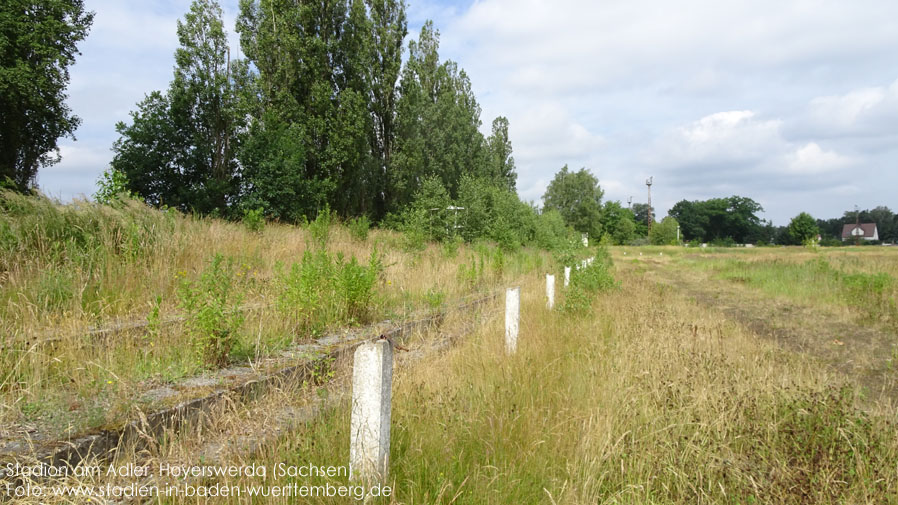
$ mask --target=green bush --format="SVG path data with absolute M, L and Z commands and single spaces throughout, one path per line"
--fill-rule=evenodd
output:
M 322 248 L 326 247 L 328 240 L 333 217 L 330 209 L 328 205 L 325 205 L 318 213 L 315 220 L 309 223 L 307 227 L 315 244 Z
M 294 319 L 294 332 L 317 334 L 330 325 L 363 323 L 369 321 L 374 312 L 372 305 L 376 284 L 383 271 L 382 259 L 377 251 L 372 253 L 367 266 L 360 265 L 354 257 L 346 262 L 340 254 L 334 258 L 324 250 L 305 251 L 301 262 L 292 264 L 290 269 L 285 272 L 282 265 L 276 265 L 276 283 L 279 291 L 277 306 L 280 311 Z
M 246 229 L 252 232 L 261 232 L 264 228 L 265 223 L 264 214 L 264 209 L 261 207 L 253 209 L 244 209 L 242 220 L 242 222 Z
M 563 312 L 575 314 L 585 314 L 589 309 L 595 296 L 600 292 L 618 289 L 618 284 L 614 279 L 610 271 L 610 256 L 605 248 L 599 248 L 597 253 L 592 263 L 580 268 L 572 269 L 569 287 L 565 294 L 565 298 L 561 306 Z
M 364 215 L 359 217 L 351 219 L 348 223 L 348 228 L 351 235 L 354 239 L 360 242 L 366 241 L 369 233 L 371 223 L 367 216 Z
M 179 305 L 187 313 L 186 326 L 194 341 L 195 350 L 201 365 L 220 367 L 227 364 L 231 350 L 238 338 L 238 331 L 244 320 L 240 307 L 242 297 L 234 288 L 235 273 L 232 259 L 216 254 L 197 280 L 183 279 L 179 291 Z

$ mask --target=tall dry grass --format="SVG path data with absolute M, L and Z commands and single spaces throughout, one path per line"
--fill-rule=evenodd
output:
M 312 337 L 296 319 L 296 314 L 278 303 L 285 289 L 282 276 L 309 251 L 323 249 L 331 265 L 346 265 L 354 258 L 364 266 L 377 250 L 383 269 L 365 302 L 367 310 L 330 311 L 316 328 L 319 332 L 386 319 L 398 320 L 443 308 L 461 298 L 493 288 L 496 284 L 552 259 L 531 249 L 508 254 L 486 244 L 451 249 L 428 243 L 423 250 L 408 250 L 400 234 L 373 229 L 363 241 L 339 222 L 317 227 L 268 223 L 260 233 L 242 224 L 151 209 L 135 201 L 112 207 L 81 201 L 65 205 L 46 199 L 3 193 L 0 199 L 0 426 L 14 431 L 37 425 L 39 432 L 64 437 L 92 427 L 114 425 L 144 405 L 142 391 L 203 372 L 211 363 L 204 362 L 197 341 L 203 329 L 230 340 L 224 351 L 232 364 L 251 361 Z M 192 314 L 185 308 L 184 284 L 202 297 L 210 290 L 202 280 L 218 255 L 228 267 L 213 280 L 225 286 L 230 298 Z M 230 328 L 219 312 L 226 312 L 245 308 Z M 95 334 L 91 328 L 124 327 L 122 331 Z M 342 280 L 351 283 L 362 282 L 351 274 Z M 308 309 L 314 318 L 327 310 Z M 321 306 L 338 302 L 321 298 Z M 357 292 L 355 284 L 343 290 Z
M 638 274 L 620 273 L 623 289 L 599 295 L 587 316 L 546 311 L 541 279 L 532 278 L 523 284 L 521 335 L 516 356 L 505 355 L 501 320 L 496 317 L 442 357 L 399 372 L 394 383 L 390 482 L 397 495 L 372 502 L 417 504 L 504 503 L 715 503 L 898 503 L 898 441 L 894 436 L 894 408 L 881 404 L 861 411 L 853 386 L 805 356 L 787 353 L 760 339 L 745 328 L 681 298 L 675 291 L 643 281 Z M 345 465 L 348 460 L 349 403 L 345 402 L 244 463 L 264 465 Z M 267 484 L 346 485 L 344 478 L 298 478 Z M 230 485 L 259 484 L 254 479 L 225 479 L 218 482 Z M 347 499 L 303 499 L 309 503 L 345 503 Z M 276 498 L 258 503 L 292 503 L 296 499 Z M 163 503 L 186 503 L 191 500 L 177 499 Z M 241 499 L 220 499 L 237 504 Z

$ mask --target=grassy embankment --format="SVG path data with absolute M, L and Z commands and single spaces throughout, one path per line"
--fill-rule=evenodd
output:
M 488 245 L 429 245 L 389 231 L 369 230 L 363 222 L 339 224 L 324 216 L 304 227 L 270 224 L 255 232 L 247 225 L 153 210 L 133 202 L 114 208 L 82 202 L 66 205 L 6 193 L 0 196 L 0 419 L 2 429 L 29 426 L 60 435 L 119 422 L 141 404 L 141 391 L 225 365 L 259 358 L 332 329 L 439 310 L 465 296 L 483 292 L 541 266 L 550 256 L 529 249 L 507 254 Z M 133 321 L 145 325 L 103 334 L 90 334 L 88 328 L 124 326 Z
M 541 279 L 532 278 L 523 285 L 521 338 L 517 355 L 505 355 L 501 317 L 494 318 L 442 358 L 400 370 L 394 385 L 390 483 L 398 494 L 383 503 L 691 503 L 898 503 L 898 440 L 894 436 L 896 410 L 883 404 L 861 411 L 854 387 L 807 356 L 783 351 L 739 324 L 720 319 L 718 313 L 685 299 L 679 293 L 644 280 L 638 271 L 616 269 L 622 289 L 607 289 L 591 300 L 587 311 L 546 310 Z M 346 465 L 350 403 L 346 402 L 253 457 L 231 460 L 241 464 Z M 268 486 L 344 484 L 342 477 L 266 480 Z M 260 485 L 259 478 L 206 480 L 205 485 Z M 345 503 L 343 499 L 303 499 L 311 503 Z M 159 451 L 163 455 L 191 453 L 171 447 Z M 292 503 L 296 499 L 272 498 L 259 503 Z

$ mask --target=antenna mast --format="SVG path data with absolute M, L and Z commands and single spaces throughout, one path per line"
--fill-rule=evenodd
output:
M 653 183 L 653 177 L 650 176 L 646 181 L 646 183 L 648 190 L 648 201 L 647 218 L 647 222 L 648 232 L 650 233 L 652 225 L 652 215 L 651 192 L 651 187 Z

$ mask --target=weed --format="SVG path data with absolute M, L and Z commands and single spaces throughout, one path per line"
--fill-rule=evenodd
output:
M 340 254 L 334 258 L 325 250 L 305 251 L 301 263 L 294 263 L 288 272 L 284 272 L 282 264 L 276 267 L 279 290 L 278 309 L 295 320 L 294 332 L 317 334 L 331 324 L 351 324 L 367 322 L 373 312 L 372 305 L 375 285 L 383 271 L 381 256 L 376 250 L 372 253 L 367 266 L 360 265 L 354 256 L 347 262 Z
M 429 309 L 433 311 L 437 311 L 443 306 L 446 297 L 444 291 L 431 288 L 425 293 L 424 298 L 426 303 Z
M 365 242 L 368 236 L 371 223 L 367 216 L 364 215 L 359 217 L 351 219 L 347 224 L 347 226 L 352 237 L 359 242 Z
M 265 225 L 264 212 L 263 208 L 260 207 L 255 209 L 244 209 L 242 220 L 244 227 L 249 231 L 259 233 L 263 231 Z
M 322 248 L 326 247 L 328 240 L 333 217 L 330 209 L 327 204 L 323 209 L 320 210 L 314 221 L 310 222 L 308 225 L 308 229 L 315 244 Z
M 187 327 L 194 340 L 195 350 L 201 364 L 208 366 L 223 366 L 228 362 L 230 352 L 237 338 L 237 334 L 244 318 L 239 308 L 242 296 L 234 290 L 234 274 L 233 261 L 217 253 L 211 260 L 197 281 L 183 280 L 179 291 L 180 305 L 187 314 Z

